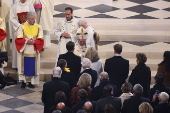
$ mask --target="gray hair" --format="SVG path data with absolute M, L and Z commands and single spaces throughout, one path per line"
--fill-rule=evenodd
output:
M 56 110 L 51 113 L 63 113 L 59 110 Z
M 78 23 L 79 26 L 86 25 L 88 25 L 86 20 L 80 20 Z
M 89 60 L 91 59 L 85 58 L 84 57 L 81 63 L 83 68 L 90 68 L 92 62 Z
M 137 95 L 142 95 L 143 91 L 143 87 L 139 84 L 135 84 L 133 88 L 133 93 Z
M 30 11 L 32 12 L 28 12 L 26 16 L 28 18 L 30 18 L 32 16 L 36 16 L 36 12 Z
M 109 76 L 107 72 L 101 72 L 100 74 L 100 78 L 103 80 L 104 79 L 109 79 Z
M 162 92 L 159 94 L 159 98 L 162 103 L 164 103 L 168 102 L 169 98 L 169 96 L 166 92 Z
M 57 77 L 60 78 L 62 73 L 62 71 L 60 67 L 57 67 L 53 68 L 53 77 Z

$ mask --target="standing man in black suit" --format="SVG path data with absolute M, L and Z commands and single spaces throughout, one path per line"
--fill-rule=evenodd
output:
M 67 99 L 69 96 L 70 89 L 68 83 L 64 82 L 60 80 L 62 71 L 60 67 L 55 67 L 53 70 L 53 76 L 52 81 L 47 81 L 49 82 L 44 83 L 43 87 L 42 96 L 42 101 L 44 104 L 44 113 L 49 113 L 49 109 L 53 106 L 56 105 L 55 100 L 55 96 L 56 92 L 61 91 L 63 91 L 66 95 Z
M 121 99 L 117 97 L 114 97 L 113 94 L 114 93 L 113 90 L 112 86 L 108 85 L 103 88 L 104 98 L 100 99 L 96 102 L 96 106 L 95 113 L 104 113 L 104 108 L 106 104 L 112 104 L 110 105 L 114 106 L 116 113 L 120 113 L 122 104 L 121 103 Z
M 143 88 L 140 84 L 136 84 L 133 88 L 133 96 L 131 98 L 127 99 L 125 99 L 123 104 L 122 111 L 121 113 L 139 113 L 139 109 L 138 109 L 140 104 L 143 102 L 147 102 L 150 103 L 150 99 L 143 97 L 142 98 Z
M 81 70 L 81 58 L 73 53 L 75 48 L 75 43 L 71 41 L 69 41 L 66 45 L 66 49 L 69 51 L 65 54 L 63 54 L 59 55 L 58 61 L 61 59 L 65 59 L 67 62 L 67 68 L 70 68 L 70 71 L 72 72 L 74 79 L 73 77 L 74 82 L 74 86 L 72 87 L 76 86 L 78 80 L 78 76 Z
M 110 82 L 118 87 L 118 91 L 119 89 L 121 92 L 121 87 L 124 82 L 125 84 L 125 80 L 127 79 L 129 71 L 129 61 L 121 57 L 121 55 L 120 55 L 122 51 L 122 46 L 121 44 L 118 44 L 114 45 L 114 57 L 107 59 L 106 60 L 105 64 L 104 71 L 108 73 Z

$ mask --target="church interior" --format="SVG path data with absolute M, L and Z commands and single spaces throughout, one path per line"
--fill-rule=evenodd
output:
M 84 19 L 91 25 L 100 36 L 100 41 L 98 45 L 98 52 L 104 66 L 104 61 L 114 55 L 113 49 L 113 45 L 117 43 L 122 44 L 123 48 L 122 57 L 123 57 L 129 60 L 130 66 L 129 75 L 136 65 L 136 53 L 140 52 L 145 53 L 148 59 L 147 60 L 146 65 L 151 68 L 151 88 L 154 83 L 154 77 L 157 71 L 158 64 L 163 60 L 163 52 L 169 50 L 170 46 L 170 0 L 54 0 L 54 16 L 53 14 L 54 29 L 55 31 L 57 21 L 65 16 L 64 12 L 64 8 L 69 6 L 73 8 L 73 13 L 75 17 L 79 20 Z M 41 54 L 40 71 L 40 84 L 33 89 L 28 88 L 24 89 L 20 89 L 20 83 L 10 86 L 6 86 L 4 90 L 0 90 L 0 113 L 43 113 L 43 104 L 41 100 L 41 95 L 43 84 L 46 80 L 47 81 L 51 80 L 52 69 L 54 68 L 56 60 L 57 52 L 57 45 L 58 43 L 53 31 L 51 31 L 51 46 L 45 48 Z M 9 57 L 8 66 L 4 69 L 5 75 L 10 72 L 10 76 L 16 79 L 18 79 L 16 70 L 12 69 L 11 59 L 11 53 L 9 53 Z

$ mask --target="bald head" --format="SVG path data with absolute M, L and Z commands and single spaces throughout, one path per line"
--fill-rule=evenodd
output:
M 57 104 L 56 109 L 61 111 L 61 112 L 65 111 L 66 107 L 64 103 L 62 102 L 61 102 Z
M 103 80 L 105 79 L 106 81 L 106 79 L 109 80 L 109 76 L 107 72 L 104 72 L 100 73 L 100 79 Z
M 89 101 L 85 103 L 83 107 L 83 108 L 87 113 L 91 113 L 93 109 L 93 104 L 92 106 L 91 101 L 90 103 Z

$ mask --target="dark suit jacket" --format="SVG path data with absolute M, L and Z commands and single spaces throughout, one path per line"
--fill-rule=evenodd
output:
M 114 56 L 114 57 L 107 59 L 106 58 L 104 70 L 109 74 L 109 79 L 112 85 L 113 84 L 115 85 L 120 89 L 123 83 L 125 83 L 126 78 L 127 79 L 129 71 L 129 61 L 125 59 L 120 56 Z
M 116 97 L 110 96 L 106 96 L 106 97 L 101 99 L 96 102 L 96 108 L 95 113 L 104 113 L 104 110 L 103 109 L 106 104 L 110 104 L 114 106 L 116 113 L 120 113 L 121 109 L 121 105 L 122 107 L 121 103 L 121 99 Z
M 89 69 L 85 69 L 84 71 L 79 74 L 79 78 L 83 73 L 87 73 L 90 74 L 92 78 L 91 87 L 92 88 L 94 88 L 95 85 L 97 80 L 97 72 L 96 71 L 91 69 L 90 67 Z
M 67 82 L 69 85 L 71 90 L 74 86 L 74 80 L 72 72 L 70 72 L 62 71 L 61 80 L 62 81 Z
M 50 108 L 52 107 L 50 106 L 56 105 L 55 100 L 55 93 L 59 91 L 63 91 L 68 99 L 69 95 L 69 93 L 70 91 L 68 83 L 61 81 L 60 78 L 55 77 L 51 80 L 53 81 L 49 81 L 45 83 L 44 83 L 43 87 L 42 96 L 42 101 L 44 104 L 44 113 L 48 113 Z
M 124 100 L 123 107 L 122 108 L 122 112 L 120 113 L 139 113 L 139 109 L 138 111 L 139 106 L 142 102 L 146 102 L 150 103 L 150 100 L 147 98 L 146 98 L 139 96 L 132 96 L 131 98 Z
M 81 58 L 73 53 L 74 52 L 66 52 L 68 53 L 59 55 L 58 61 L 61 59 L 65 59 L 67 62 L 67 67 L 71 69 L 69 70 L 73 73 L 74 81 L 75 79 L 74 83 L 75 81 L 74 85 L 75 84 L 74 86 L 76 86 L 78 80 L 78 76 L 81 70 Z
M 153 86 L 154 87 L 150 89 L 149 94 L 149 98 L 152 102 L 153 95 L 155 94 L 156 90 L 159 90 L 159 93 L 164 92 L 166 92 L 169 96 L 170 94 L 170 89 L 163 84 L 156 84 Z M 155 103 L 154 101 L 154 105 L 153 108 L 156 104 L 157 106 L 159 102 L 158 98 Z M 170 102 L 170 99 L 169 100 Z
M 167 103 L 164 103 L 160 104 L 154 108 L 154 112 L 152 113 L 170 113 L 170 105 Z
M 118 95 L 118 91 L 117 86 L 116 86 L 112 84 L 110 84 L 109 80 L 104 80 L 100 81 L 100 82 L 99 86 L 95 87 L 92 91 L 91 95 L 91 99 L 92 101 L 96 101 L 102 98 L 103 96 L 103 88 L 108 85 L 112 86 L 113 88 L 114 96 L 117 97 Z
M 86 101 L 87 103 L 88 99 L 84 99 L 86 100 L 81 100 L 76 104 L 72 107 L 72 113 L 77 113 L 78 110 L 82 109 L 82 108 L 84 105 Z
M 142 85 L 144 93 L 143 91 L 143 97 L 149 98 L 148 97 L 150 88 L 151 76 L 151 71 L 149 67 L 144 64 L 140 63 L 132 70 L 132 72 L 130 76 L 129 81 L 133 86 L 138 83 L 141 85 Z

